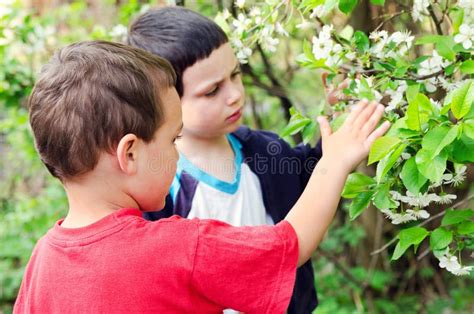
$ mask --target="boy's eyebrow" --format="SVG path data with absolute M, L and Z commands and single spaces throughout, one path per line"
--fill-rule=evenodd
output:
M 198 94 L 206 92 L 206 90 L 212 86 L 221 82 L 225 79 L 222 78 L 219 78 L 209 83 L 198 87 L 196 94 Z M 240 71 L 240 64 L 241 63 L 237 62 L 231 73 L 233 73 L 237 71 Z

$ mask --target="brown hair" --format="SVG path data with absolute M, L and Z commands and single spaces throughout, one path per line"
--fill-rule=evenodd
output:
M 59 50 L 43 68 L 29 99 L 30 121 L 39 155 L 52 175 L 62 180 L 86 173 L 95 168 L 101 151 L 112 151 L 124 135 L 132 133 L 147 142 L 153 139 L 153 135 L 163 122 L 163 111 L 159 91 L 174 86 L 176 77 L 170 64 L 165 60 L 139 49 L 121 44 L 102 41 L 89 41 L 76 43 Z

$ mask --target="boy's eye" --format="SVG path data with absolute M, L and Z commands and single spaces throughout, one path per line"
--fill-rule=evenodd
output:
M 233 72 L 231 76 L 233 77 L 231 78 L 234 78 L 241 74 L 241 71 L 239 70 L 234 72 Z
M 219 87 L 217 86 L 209 92 L 208 92 L 204 95 L 207 97 L 211 97 L 217 94 Z
M 183 137 L 182 136 L 181 134 L 179 135 L 178 135 L 174 138 L 173 142 L 175 142 Z

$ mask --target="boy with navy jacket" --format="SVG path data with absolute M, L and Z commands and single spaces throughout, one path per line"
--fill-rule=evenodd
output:
M 167 7 L 148 11 L 131 24 L 128 43 L 169 60 L 177 74 L 176 88 L 180 96 L 183 108 L 183 136 L 177 143 L 180 156 L 177 172 L 163 210 L 144 214 L 146 219 L 155 220 L 175 214 L 190 218 L 196 217 L 222 220 L 235 226 L 274 224 L 283 220 L 303 191 L 316 164 L 322 155 L 321 141 L 313 148 L 308 145 L 300 145 L 294 148 L 272 132 L 252 130 L 240 124 L 245 95 L 241 79 L 239 64 L 224 32 L 216 23 L 193 11 L 180 7 Z M 311 260 L 298 269 L 294 294 L 288 310 L 289 314 L 313 312 L 317 305 L 317 297 Z

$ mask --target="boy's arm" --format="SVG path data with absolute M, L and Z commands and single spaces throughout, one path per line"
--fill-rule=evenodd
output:
M 298 238 L 299 248 L 298 267 L 308 260 L 321 241 L 331 222 L 338 204 L 343 187 L 349 173 L 366 157 L 373 142 L 387 131 L 390 125 L 387 121 L 374 131 L 383 114 L 384 107 L 373 102 L 362 101 L 350 114 L 342 127 L 333 134 L 327 120 L 323 118 L 320 121 L 324 155 L 315 168 L 306 188 L 300 198 L 285 218 L 294 228 Z

